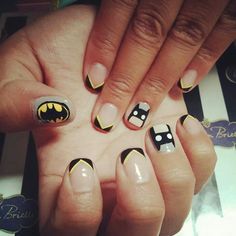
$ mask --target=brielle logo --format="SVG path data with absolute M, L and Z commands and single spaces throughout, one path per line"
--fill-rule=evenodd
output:
M 202 121 L 202 124 L 208 134 L 212 140 L 214 145 L 226 147 L 235 147 L 236 149 L 236 122 L 230 122 L 226 120 L 221 120 L 213 122 L 210 122 L 206 119 Z
M 0 194 L 0 230 L 5 231 L 9 233 L 15 233 L 19 232 L 22 228 L 29 228 L 31 227 L 37 222 L 38 218 L 38 207 L 36 201 L 31 199 L 27 199 L 23 196 L 22 195 L 18 195 L 10 197 L 3 199 Z

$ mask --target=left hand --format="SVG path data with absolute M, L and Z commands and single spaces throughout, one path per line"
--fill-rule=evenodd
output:
M 146 102 L 150 110 L 146 124 L 151 120 L 157 108 L 173 85 L 179 80 L 179 86 L 185 92 L 190 91 L 209 71 L 219 57 L 236 37 L 236 0 L 175 0 L 171 1 L 159 0 L 117 0 L 112 1 L 102 0 L 88 43 L 84 65 L 84 74 L 85 82 L 92 91 L 100 91 L 105 80 L 102 91 L 97 100 L 93 112 L 92 121 L 105 103 L 112 103 L 117 110 L 114 122 L 118 124 L 125 112 L 124 121 L 128 128 L 139 129 L 144 125 L 145 121 L 135 122 L 128 117 L 134 111 L 134 107 L 141 102 Z

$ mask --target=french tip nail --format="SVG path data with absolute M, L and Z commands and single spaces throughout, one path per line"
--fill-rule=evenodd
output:
M 186 114 L 184 115 L 179 118 L 181 124 L 182 126 L 184 122 L 188 115 L 189 114 Z
M 80 161 L 86 163 L 93 169 L 94 167 L 93 168 L 93 163 L 90 159 L 86 158 L 77 158 L 79 159 L 75 159 L 70 162 L 69 167 L 69 173 L 72 173 L 73 171 L 73 170 Z
M 135 152 L 140 154 L 144 156 L 145 158 L 145 156 L 144 152 L 142 148 L 130 148 L 125 150 L 121 153 L 120 158 L 121 158 L 121 162 L 123 165 L 126 159 L 129 155 L 131 152 Z
M 104 83 L 104 82 L 98 85 L 94 85 L 89 75 L 89 73 L 86 77 L 85 82 L 86 87 L 92 92 L 96 93 L 100 93 L 102 90 Z

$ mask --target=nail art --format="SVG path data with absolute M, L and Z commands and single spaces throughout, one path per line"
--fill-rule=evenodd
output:
M 107 70 L 105 66 L 99 63 L 95 63 L 90 66 L 89 71 L 86 77 L 85 82 L 86 86 L 93 92 L 95 92 L 97 93 L 101 91 L 104 84 L 104 82 L 107 76 Z
M 178 84 L 177 84 L 179 88 L 185 92 L 187 92 L 191 90 L 196 80 L 197 76 L 197 72 L 194 70 L 187 70 L 184 74 L 182 78 L 178 81 Z
M 94 169 L 93 164 L 91 160 L 86 158 L 81 158 L 71 161 L 71 163 L 69 165 L 69 176 L 72 188 L 74 192 L 78 192 L 82 193 L 86 192 L 90 192 L 93 190 L 94 184 Z
M 173 137 L 170 127 L 168 124 L 160 124 L 153 126 L 150 130 L 150 135 L 153 142 L 158 151 L 165 152 L 170 152 L 174 151 L 175 147 L 175 143 Z
M 183 125 L 186 120 L 189 119 L 196 119 L 194 117 L 188 114 L 181 116 L 180 119 L 181 124 Z
M 35 108 L 34 108 L 36 115 L 37 120 L 42 123 L 61 123 L 67 121 L 70 117 L 70 111 L 68 101 L 64 99 L 57 97 L 42 97 L 44 98 L 40 98 L 35 101 Z
M 150 105 L 144 102 L 140 102 L 134 107 L 132 111 L 128 117 L 128 121 L 135 126 L 139 127 L 139 128 L 143 127 L 144 124 L 146 120 L 150 110 Z
M 69 173 L 71 174 L 78 164 L 82 162 L 83 163 L 87 165 L 89 167 L 93 169 L 94 168 L 93 165 L 92 161 L 90 159 L 84 158 L 80 158 L 72 160 L 69 166 Z
M 143 158 L 146 158 L 144 153 L 142 149 L 140 148 L 131 148 L 124 150 L 121 154 L 121 163 L 124 164 L 125 162 L 126 161 L 127 161 L 130 156 L 131 158 L 133 154 L 138 155 Z
M 86 77 L 85 83 L 88 88 L 93 91 L 97 93 L 101 92 L 102 88 L 103 88 L 104 82 L 103 82 L 99 84 L 93 84 L 92 79 L 91 81 L 89 73 Z
M 99 111 L 99 112 L 94 121 L 94 123 L 95 127 L 99 129 L 100 131 L 104 132 L 108 132 L 113 128 L 115 120 L 116 120 L 117 112 L 117 107 L 110 103 L 105 103 L 101 108 Z
M 120 158 L 121 158 L 121 162 L 124 166 L 124 169 L 129 179 L 135 183 L 143 183 L 149 181 L 150 177 L 150 173 L 149 168 L 147 162 L 147 160 L 143 151 L 141 148 L 130 148 L 122 152 Z

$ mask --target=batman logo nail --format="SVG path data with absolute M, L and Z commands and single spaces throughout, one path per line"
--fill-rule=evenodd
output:
M 175 144 L 171 130 L 169 125 L 165 124 L 154 125 L 150 130 L 150 135 L 153 142 L 158 151 L 165 152 L 170 152 L 174 151 L 175 147 Z
M 132 111 L 128 117 L 128 121 L 135 126 L 140 128 L 143 127 L 144 124 L 146 120 L 149 113 L 150 107 L 147 103 L 143 102 L 140 102 L 134 107 Z
M 55 101 L 47 101 L 40 104 L 37 109 L 37 117 L 40 122 L 47 123 L 60 123 L 65 121 L 69 119 L 70 115 L 70 111 L 67 105 L 64 103 L 59 102 Z

